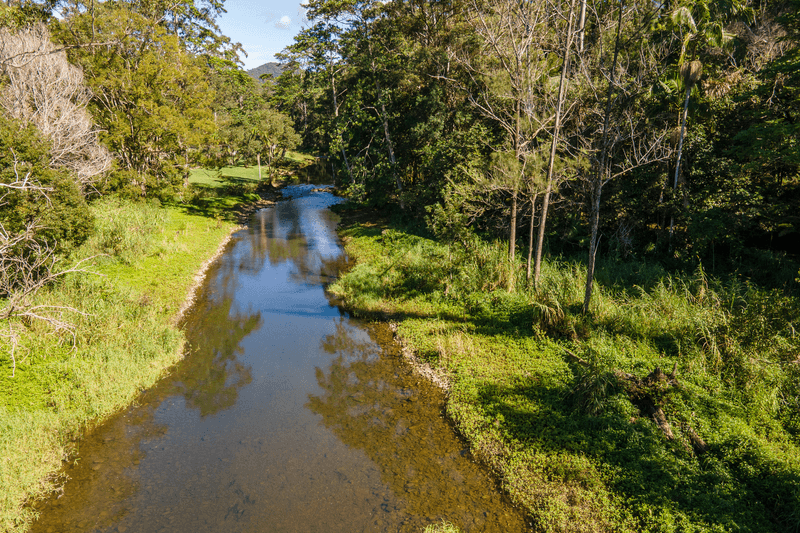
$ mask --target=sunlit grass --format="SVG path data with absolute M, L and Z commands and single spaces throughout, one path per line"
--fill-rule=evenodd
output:
M 98 231 L 76 254 L 76 259 L 98 255 L 89 268 L 97 273 L 74 275 L 37 295 L 38 303 L 73 307 L 84 314 L 65 313 L 64 318 L 76 324 L 76 336 L 55 337 L 42 324 L 32 323 L 17 352 L 17 375 L 12 379 L 9 359 L 0 359 L 0 531 L 24 532 L 34 513 L 23 505 L 26 499 L 46 496 L 58 480 L 54 478 L 73 441 L 86 428 L 132 402 L 137 394 L 150 386 L 182 356 L 183 334 L 172 323 L 202 263 L 217 249 L 221 240 L 232 230 L 232 224 L 200 216 L 189 215 L 176 208 L 167 209 L 106 199 L 93 205 Z
M 330 288 L 357 315 L 398 320 L 398 334 L 425 361 L 449 376 L 451 385 L 447 410 L 476 453 L 495 470 L 514 500 L 525 507 L 543 531 L 791 531 L 800 516 L 800 354 L 800 302 L 785 295 L 735 281 L 710 280 L 703 271 L 672 276 L 656 265 L 607 262 L 600 267 L 590 314 L 581 315 L 585 270 L 580 261 L 552 259 L 545 262 L 538 288 L 527 287 L 522 263 L 508 269 L 503 243 L 476 240 L 465 247 L 447 245 L 385 225 L 352 225 L 342 230 L 347 252 L 357 264 Z M 615 371 L 644 377 L 657 366 L 670 373 L 674 367 L 681 386 L 659 400 L 676 438 L 670 441 L 618 385 Z M 701 456 L 693 451 L 689 431 L 699 434 L 709 447 Z M 565 352 L 576 353 L 591 366 L 583 367 Z M 507 292 L 508 273 L 513 272 L 515 291 Z
M 422 533 L 461 533 L 460 529 L 451 523 L 443 520 L 441 523 L 433 524 L 426 526 Z

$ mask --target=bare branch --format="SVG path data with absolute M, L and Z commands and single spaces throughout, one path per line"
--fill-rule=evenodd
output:
M 13 34 L 7 29 L 0 29 L 0 72 L 8 78 L 9 82 L 0 94 L 0 105 L 10 116 L 23 122 L 34 124 L 51 145 L 51 165 L 68 169 L 74 173 L 83 187 L 89 186 L 111 168 L 112 157 L 99 142 L 98 133 L 86 108 L 90 95 L 84 84 L 82 71 L 68 62 L 64 51 L 55 47 L 50 40 L 49 33 L 43 24 Z

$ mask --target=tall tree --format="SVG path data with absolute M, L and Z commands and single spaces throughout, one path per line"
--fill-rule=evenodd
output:
M 180 184 L 186 157 L 199 153 L 198 149 L 214 129 L 213 116 L 207 104 L 214 97 L 207 83 L 203 63 L 184 48 L 176 35 L 121 5 L 104 3 L 95 6 L 91 13 L 75 14 L 60 30 L 58 35 L 65 45 L 72 46 L 69 57 L 83 68 L 85 79 L 92 91 L 91 110 L 104 131 L 102 139 L 120 161 L 122 168 L 128 171 L 134 186 L 143 195 L 169 195 Z M 103 46 L 83 47 L 81 43 L 92 42 L 92 35 L 108 43 Z
M 513 262 L 515 255 L 518 206 L 521 193 L 532 180 L 528 173 L 528 162 L 539 150 L 540 136 L 550 121 L 540 110 L 547 108 L 549 95 L 542 87 L 547 84 L 549 66 L 547 32 L 547 9 L 543 3 L 512 3 L 500 1 L 481 2 L 473 2 L 467 15 L 466 23 L 479 40 L 465 39 L 455 50 L 454 57 L 466 75 L 465 83 L 455 78 L 449 78 L 465 92 L 471 105 L 480 113 L 497 124 L 507 134 L 507 145 L 501 150 L 513 154 L 514 164 L 506 160 L 504 165 L 495 165 L 496 184 L 507 191 L 510 201 L 508 217 L 509 259 Z M 513 278 L 509 275 L 509 289 Z
M 590 107 L 602 126 L 599 130 L 583 129 L 584 140 L 595 145 L 588 149 L 596 155 L 592 156 L 594 167 L 590 175 L 590 238 L 583 306 L 583 312 L 588 314 L 593 291 L 593 283 L 600 236 L 600 212 L 603 188 L 612 180 L 627 174 L 637 168 L 665 159 L 669 155 L 664 140 L 666 136 L 665 126 L 659 121 L 659 117 L 648 114 L 649 87 L 657 80 L 664 50 L 647 46 L 647 37 L 643 30 L 649 26 L 654 7 L 644 10 L 626 9 L 626 1 L 620 0 L 617 6 L 613 38 L 608 40 L 614 45 L 610 61 L 600 52 L 593 76 L 591 66 L 581 69 L 586 75 L 583 81 L 593 89 L 590 94 L 602 95 L 601 84 L 606 84 L 604 102 L 597 98 Z M 634 38 L 623 40 L 623 30 L 626 25 Z
M 543 198 L 542 211 L 541 211 L 534 269 L 534 284 L 538 283 L 541 269 L 541 263 L 547 216 L 554 178 L 554 168 L 561 127 L 562 111 L 566 93 L 569 64 L 573 35 L 574 1 L 569 5 L 567 29 L 565 34 L 562 63 L 560 73 L 552 138 L 546 182 L 547 183 Z

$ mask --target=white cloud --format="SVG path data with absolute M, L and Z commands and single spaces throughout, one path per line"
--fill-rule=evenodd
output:
M 288 29 L 291 23 L 291 19 L 287 16 L 284 15 L 280 20 L 275 23 L 275 27 L 277 28 L 284 29 Z

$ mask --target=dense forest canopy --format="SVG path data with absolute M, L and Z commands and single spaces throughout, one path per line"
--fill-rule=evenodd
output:
M 433 226 L 457 233 L 454 222 L 503 237 L 534 250 L 533 278 L 542 245 L 567 254 L 585 249 L 592 263 L 599 253 L 658 260 L 671 267 L 694 267 L 699 262 L 715 272 L 735 272 L 786 289 L 797 289 L 800 220 L 795 212 L 800 200 L 798 173 L 798 1 L 591 2 L 587 0 L 511 3 L 499 0 L 411 1 L 312 1 L 308 3 L 310 24 L 280 56 L 286 67 L 273 97 L 292 117 L 306 147 L 321 152 L 347 195 L 377 205 L 401 206 L 408 217 L 430 216 Z

